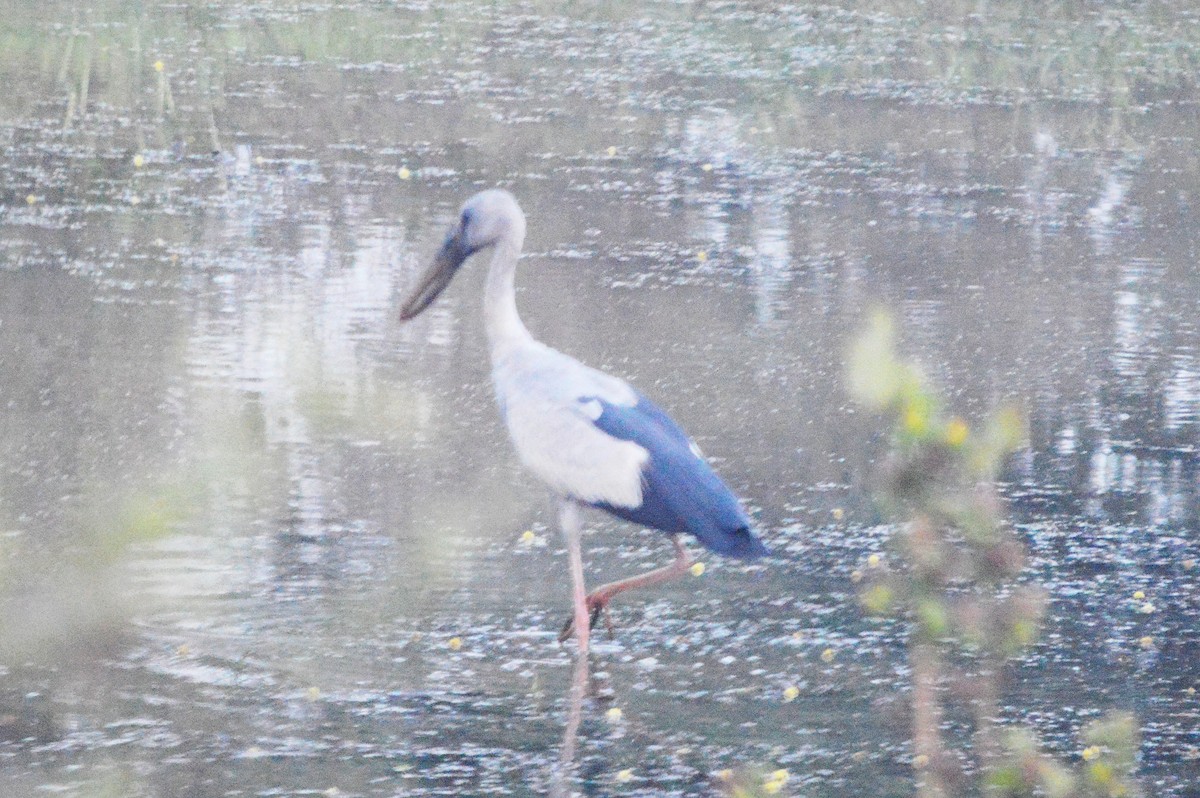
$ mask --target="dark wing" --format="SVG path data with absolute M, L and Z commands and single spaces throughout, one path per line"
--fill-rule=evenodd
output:
M 667 414 L 639 393 L 634 406 L 615 405 L 598 398 L 586 397 L 582 401 L 598 402 L 603 411 L 593 422 L 598 428 L 615 438 L 635 443 L 650 454 L 642 469 L 642 503 L 635 507 L 620 507 L 598 501 L 593 504 L 623 519 L 670 533 L 691 533 L 708 549 L 720 554 L 745 559 L 753 559 L 767 554 L 768 550 L 751 532 L 749 519 L 733 494 L 702 457 L 683 431 Z

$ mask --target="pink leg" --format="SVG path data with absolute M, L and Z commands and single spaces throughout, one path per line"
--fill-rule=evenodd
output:
M 572 581 L 574 613 L 573 618 L 569 625 L 573 627 L 578 646 L 578 652 L 581 656 L 586 654 L 588 650 L 590 627 L 588 601 L 585 591 L 580 538 L 581 528 L 579 506 L 573 501 L 565 499 L 560 503 L 559 514 L 560 527 L 567 544 Z M 566 628 L 559 638 L 561 643 L 570 636 L 570 628 Z
M 628 590 L 650 586 L 679 578 L 685 574 L 694 562 L 678 535 L 672 535 L 671 540 L 677 556 L 671 565 L 625 579 L 612 582 L 601 586 L 586 597 L 584 621 L 580 620 L 579 607 L 577 602 L 573 619 L 568 621 L 560 633 L 559 640 L 564 641 L 570 636 L 573 628 L 578 635 L 579 623 L 584 622 L 590 626 L 603 612 L 608 630 L 612 632 L 613 626 L 607 612 L 608 603 L 617 595 Z

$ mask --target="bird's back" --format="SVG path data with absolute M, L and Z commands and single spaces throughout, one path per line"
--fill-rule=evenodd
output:
M 633 442 L 650 452 L 642 471 L 642 503 L 634 508 L 600 503 L 596 505 L 626 520 L 672 533 L 690 532 L 707 548 L 719 554 L 745 559 L 761 557 L 769 551 L 751 532 L 751 522 L 735 496 L 714 471 L 679 426 L 659 408 L 640 394 L 637 403 L 629 408 L 605 404 L 596 425 L 614 438 Z
M 750 521 L 733 495 L 674 421 L 628 384 L 532 340 L 527 345 L 496 358 L 492 369 L 498 400 L 515 446 L 523 462 L 556 492 L 610 512 L 631 522 L 673 533 L 690 533 L 713 552 L 746 559 L 766 555 L 767 549 L 750 532 Z

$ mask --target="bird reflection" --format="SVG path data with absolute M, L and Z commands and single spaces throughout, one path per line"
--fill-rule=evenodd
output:
M 573 794 L 571 787 L 574 781 L 576 766 L 575 762 L 578 748 L 578 734 L 582 719 L 584 698 L 589 693 L 596 694 L 595 686 L 589 676 L 589 661 L 586 651 L 579 651 L 574 658 L 571 678 L 566 695 L 565 705 L 566 709 L 564 730 L 558 758 L 550 777 L 550 798 L 566 798 Z

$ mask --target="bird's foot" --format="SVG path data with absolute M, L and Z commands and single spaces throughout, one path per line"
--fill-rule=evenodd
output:
M 589 612 L 589 630 L 594 629 L 599 619 L 603 617 L 610 638 L 615 634 L 615 627 L 608 606 L 610 598 L 605 596 L 594 594 L 587 597 L 587 605 Z M 575 620 L 571 616 L 564 624 L 558 636 L 558 640 L 561 644 L 573 636 L 575 628 Z

